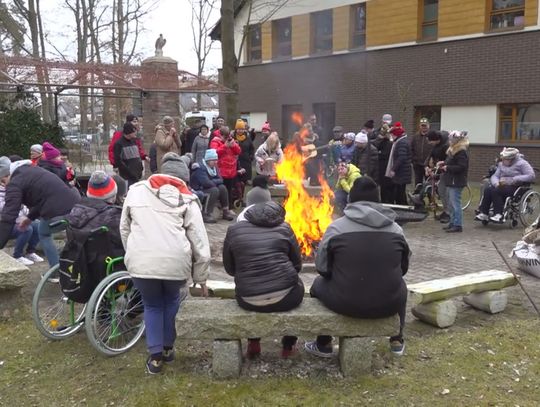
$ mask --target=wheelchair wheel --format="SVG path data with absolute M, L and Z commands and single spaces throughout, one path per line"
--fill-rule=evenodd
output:
M 35 324 L 40 333 L 49 339 L 58 340 L 66 338 L 73 335 L 82 328 L 84 321 L 86 304 L 82 304 L 71 301 L 66 297 L 62 291 L 59 283 L 52 283 L 48 281 L 49 277 L 58 272 L 59 265 L 55 265 L 42 278 L 35 291 L 32 302 L 32 316 Z
M 534 190 L 530 190 L 525 193 L 521 199 L 519 206 L 519 218 L 521 222 L 524 227 L 528 227 L 532 225 L 537 219 L 540 215 L 540 194 Z
M 86 312 L 87 323 L 85 328 L 89 340 L 93 347 L 101 353 L 110 356 L 121 354 L 134 346 L 144 333 L 143 307 L 142 299 L 131 278 L 127 271 L 119 271 L 110 275 L 100 282 L 92 294 Z
M 466 210 L 470 205 L 472 200 L 472 192 L 468 184 L 467 186 L 463 188 L 462 193 L 462 200 L 461 198 L 462 204 L 462 210 Z

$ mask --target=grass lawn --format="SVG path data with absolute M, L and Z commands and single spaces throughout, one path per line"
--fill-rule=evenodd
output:
M 31 405 L 148 406 L 214 406 L 313 406 L 356 405 L 405 406 L 432 405 L 457 406 L 536 406 L 540 405 L 540 321 L 531 319 L 507 320 L 494 318 L 490 323 L 460 332 L 437 331 L 433 334 L 408 339 L 405 357 L 393 359 L 383 350 L 382 364 L 376 375 L 353 379 L 330 378 L 323 373 L 308 374 L 306 378 L 272 374 L 226 381 L 211 380 L 208 368 L 201 367 L 210 359 L 210 344 L 201 344 L 196 352 L 178 342 L 177 360 L 163 375 L 149 376 L 143 371 L 144 347 L 142 343 L 129 353 L 113 358 L 101 357 L 91 348 L 83 334 L 58 342 L 48 341 L 39 335 L 27 315 L 19 322 L 1 322 L 0 328 L 0 405 L 13 406 Z M 300 359 L 312 357 L 301 353 Z

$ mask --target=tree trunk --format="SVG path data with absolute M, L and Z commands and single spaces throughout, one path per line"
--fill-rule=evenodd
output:
M 239 115 L 238 110 L 238 61 L 235 53 L 234 32 L 234 9 L 233 0 L 222 0 L 221 7 L 221 32 L 222 54 L 223 66 L 222 71 L 223 85 L 235 91 L 235 94 L 225 94 L 226 116 L 227 123 L 232 127 Z

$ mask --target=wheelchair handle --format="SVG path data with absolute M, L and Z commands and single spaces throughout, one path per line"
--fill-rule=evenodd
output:
M 109 228 L 106 226 L 103 226 L 99 227 L 90 231 L 90 235 L 93 235 L 101 233 L 105 233 L 109 232 Z
M 60 226 L 66 226 L 68 225 L 68 221 L 64 219 L 62 219 L 57 221 L 56 221 L 49 224 L 49 227 L 52 228 L 56 228 Z

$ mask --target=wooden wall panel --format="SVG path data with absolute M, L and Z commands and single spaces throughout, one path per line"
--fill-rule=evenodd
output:
M 439 0 L 439 38 L 477 33 L 482 33 L 485 31 L 487 7 L 487 0 Z
M 366 3 L 366 15 L 367 21 L 366 42 L 366 46 L 374 46 L 395 44 L 405 42 L 416 41 L 418 28 L 418 0 L 371 0 Z
M 339 51 L 348 50 L 350 47 L 350 37 L 351 39 L 350 27 L 351 21 L 350 14 L 351 6 L 344 6 L 333 9 L 333 51 Z
M 293 16 L 291 21 L 292 31 L 292 56 L 294 57 L 305 56 L 310 54 L 310 40 L 311 36 L 310 27 L 310 14 L 301 15 Z
M 525 25 L 528 26 L 533 26 L 538 24 L 538 15 L 539 1 L 537 0 L 526 0 L 525 9 Z
M 261 28 L 262 42 L 262 61 L 272 60 L 272 43 L 273 39 L 272 34 L 272 21 L 268 21 L 263 23 Z

